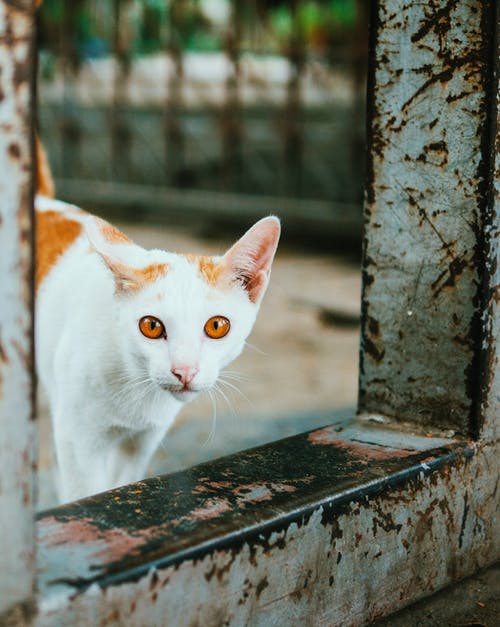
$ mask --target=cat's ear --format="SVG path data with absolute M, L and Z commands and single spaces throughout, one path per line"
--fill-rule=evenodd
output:
M 85 222 L 85 231 L 90 244 L 92 248 L 100 257 L 112 274 L 115 284 L 117 294 L 124 294 L 134 292 L 138 290 L 140 286 L 140 278 L 136 269 L 129 266 L 119 259 L 116 255 L 116 244 L 133 245 L 132 241 L 130 240 L 117 229 L 105 221 L 93 216 Z
M 232 280 L 236 281 L 246 290 L 251 301 L 255 303 L 259 302 L 263 296 L 268 284 L 272 264 L 280 236 L 280 220 L 274 216 L 270 216 L 259 221 L 246 232 L 231 248 L 223 257 L 223 262 L 229 270 Z

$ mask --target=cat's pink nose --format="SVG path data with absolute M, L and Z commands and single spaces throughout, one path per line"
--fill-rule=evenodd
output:
M 171 371 L 178 380 L 185 386 L 189 385 L 199 371 L 198 367 L 194 366 L 184 365 L 180 365 L 172 367 Z

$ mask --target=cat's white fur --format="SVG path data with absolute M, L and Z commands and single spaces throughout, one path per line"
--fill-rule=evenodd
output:
M 222 258 L 213 258 L 224 263 L 232 277 L 224 286 L 212 285 L 202 277 L 197 265 L 183 256 L 159 250 L 146 250 L 136 245 L 109 242 L 101 234 L 98 219 L 60 201 L 39 196 L 36 200 L 36 212 L 58 211 L 80 222 L 84 228 L 79 236 L 60 257 L 37 289 L 36 318 L 36 350 L 38 375 L 49 399 L 59 473 L 59 493 L 61 501 L 71 500 L 144 478 L 149 460 L 183 404 L 214 385 L 222 368 L 239 355 L 252 328 L 267 284 L 279 236 L 279 221 L 274 217 L 265 218 L 252 227 Z M 153 263 L 168 263 L 167 273 L 137 291 L 124 294 L 117 289 L 117 278 L 113 272 L 114 262 L 135 268 L 143 268 Z M 167 339 L 148 339 L 141 334 L 137 323 L 145 315 L 153 315 L 163 322 L 167 331 Z M 210 339 L 204 332 L 204 323 L 215 314 L 225 316 L 232 323 L 229 333 L 221 339 Z M 181 384 L 172 370 L 178 366 L 198 370 L 187 390 L 180 391 Z

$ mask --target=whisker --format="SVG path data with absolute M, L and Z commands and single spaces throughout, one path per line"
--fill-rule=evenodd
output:
M 141 373 L 141 376 L 125 381 L 127 385 L 117 384 L 114 392 L 108 396 L 109 401 L 120 411 L 130 411 L 133 405 L 137 405 L 141 403 L 148 394 L 152 393 L 156 397 L 159 391 L 155 383 L 147 376 Z
M 267 353 L 254 345 L 246 341 L 245 342 L 245 346 L 246 346 L 252 349 L 258 353 L 265 356 L 268 356 L 268 353 Z
M 215 436 L 216 424 L 216 417 L 217 411 L 216 404 L 216 400 L 214 397 L 212 390 L 207 390 L 207 392 L 211 401 L 212 407 L 213 408 L 212 415 L 212 423 L 210 432 L 207 438 L 201 447 L 204 448 L 209 442 L 213 442 Z
M 225 393 L 220 387 L 217 382 L 214 386 L 213 389 L 221 395 L 225 401 L 228 406 L 231 415 L 236 419 L 237 415 L 233 406 L 227 395 Z
M 238 372 L 236 371 L 225 370 L 220 373 L 220 378 L 224 377 L 225 378 L 234 380 L 239 381 L 249 381 L 251 380 L 249 376 Z
M 218 382 L 221 383 L 225 385 L 239 394 L 247 401 L 249 405 L 254 409 L 255 405 L 238 387 L 232 383 L 225 380 L 221 377 L 220 376 Z

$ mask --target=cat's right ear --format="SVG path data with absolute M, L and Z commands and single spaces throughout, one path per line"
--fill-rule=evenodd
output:
M 106 266 L 112 274 L 115 284 L 117 294 L 124 294 L 137 291 L 139 285 L 139 281 L 137 270 L 127 265 L 116 256 L 116 245 L 133 245 L 133 242 L 117 229 L 105 221 L 92 215 L 85 223 L 85 232 L 92 248 L 100 257 Z
M 260 220 L 249 229 L 223 257 L 223 263 L 228 267 L 232 279 L 243 287 L 248 294 L 250 300 L 254 303 L 259 303 L 267 288 L 271 271 L 272 264 L 280 236 L 280 220 L 273 215 Z

